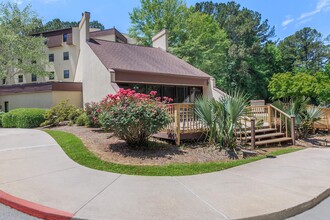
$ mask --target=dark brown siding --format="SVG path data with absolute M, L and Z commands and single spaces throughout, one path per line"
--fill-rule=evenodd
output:
M 0 86 L 0 95 L 6 95 L 22 93 L 46 92 L 53 91 L 82 91 L 82 83 L 70 82 L 48 82 L 46 83 L 38 83 L 24 84 L 18 85 Z
M 68 34 L 67 44 L 69 45 L 73 45 L 73 34 L 71 33 Z
M 47 38 L 47 46 L 48 48 L 52 48 L 62 46 L 62 35 L 58 35 L 54 36 L 51 36 Z
M 118 71 L 115 71 L 115 81 L 118 82 L 136 83 L 157 84 L 161 84 L 166 85 L 164 84 L 175 85 L 187 85 L 206 86 L 208 82 L 208 78 L 188 77 L 177 75 L 162 74 L 154 73 L 146 73 L 142 72 L 126 71 L 122 70 L 120 71 L 116 70 Z

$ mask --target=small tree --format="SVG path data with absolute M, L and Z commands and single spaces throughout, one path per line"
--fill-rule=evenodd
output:
M 30 5 L 26 6 L 23 10 L 20 10 L 17 4 L 8 2 L 8 3 L 0 3 L 0 79 L 7 79 L 6 82 L 10 82 L 16 75 L 25 74 L 46 75 L 45 69 L 46 61 L 46 55 L 45 51 L 46 47 L 44 43 L 45 39 L 42 37 L 30 36 L 36 29 L 40 28 L 40 19 L 38 19 L 36 13 L 32 11 Z

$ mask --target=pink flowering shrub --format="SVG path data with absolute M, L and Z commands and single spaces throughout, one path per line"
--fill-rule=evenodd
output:
M 157 92 L 153 91 L 148 94 L 137 93 L 133 90 L 127 89 L 128 90 L 120 89 L 118 93 L 114 95 L 110 94 L 100 102 L 100 112 L 98 117 L 98 121 L 104 129 L 113 131 L 115 135 L 124 140 L 131 146 L 146 146 L 148 137 L 153 134 L 158 132 L 170 122 L 170 117 L 166 110 L 167 106 L 166 104 L 173 101 L 172 99 L 165 97 L 161 98 L 156 96 Z
M 98 119 L 99 114 L 101 110 L 101 105 L 100 107 L 99 103 L 93 102 L 89 103 L 86 103 L 85 106 L 85 110 L 87 117 L 87 124 L 85 124 L 89 127 L 100 127 L 100 125 Z

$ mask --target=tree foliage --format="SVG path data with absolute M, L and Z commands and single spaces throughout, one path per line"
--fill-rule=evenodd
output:
M 241 7 L 240 5 L 234 2 L 222 3 L 202 2 L 195 5 L 195 10 L 214 16 L 220 28 L 226 32 L 229 42 L 229 46 L 227 58 L 228 59 L 226 71 L 217 79 L 217 85 L 221 88 L 227 91 L 234 87 L 239 88 L 247 92 L 254 98 L 267 98 L 267 79 L 265 75 L 265 67 L 267 66 L 260 63 L 263 57 L 263 49 L 266 43 L 274 34 L 274 27 L 270 27 L 267 20 L 262 20 L 260 13 Z
M 329 45 L 326 45 L 323 39 L 321 34 L 317 30 L 306 27 L 298 31 L 294 34 L 286 38 L 280 42 L 278 47 L 282 53 L 283 57 L 283 64 L 285 71 L 296 72 L 306 71 L 313 73 L 323 70 L 326 64 L 329 60 L 330 54 Z
M 40 75 L 46 74 L 44 70 L 46 60 L 45 47 L 44 43 L 45 39 L 41 37 L 35 37 L 30 35 L 35 30 L 40 27 L 40 23 L 36 13 L 31 10 L 30 4 L 21 10 L 20 10 L 17 4 L 8 2 L 0 4 L 0 79 L 6 79 L 6 83 L 12 80 L 17 74 L 22 74 L 26 73 Z
M 228 47 L 228 42 L 226 34 L 223 30 L 220 29 L 213 17 L 199 12 L 194 12 L 190 10 L 186 20 L 184 22 L 184 26 L 182 38 L 182 40 L 180 44 L 171 48 L 171 52 L 198 68 L 218 78 L 224 73 Z
M 182 0 L 141 0 L 141 6 L 133 9 L 132 13 L 129 14 L 131 22 L 131 26 L 129 29 L 129 35 L 137 40 L 138 44 L 142 45 L 151 46 L 152 44 L 152 37 L 156 34 L 163 29 L 169 29 L 169 45 L 172 46 L 179 43 L 183 28 L 184 28 L 183 23 L 187 17 L 187 8 Z
M 74 27 L 78 27 L 79 26 L 79 22 L 73 21 L 62 21 L 58 18 L 54 18 L 56 19 L 51 20 L 41 27 L 40 26 L 39 32 L 46 31 L 48 31 L 62 29 Z M 90 22 L 90 27 L 93 28 L 97 28 L 101 30 L 103 30 L 105 29 L 104 25 L 95 20 Z
M 312 98 L 314 102 L 321 103 L 325 104 L 330 102 L 330 77 L 321 72 L 316 73 L 315 75 L 311 75 L 307 73 L 300 73 L 294 74 L 289 72 L 287 73 L 283 73 L 275 74 L 272 78 L 269 84 L 269 90 L 272 95 L 274 99 L 283 99 L 304 97 L 308 97 Z

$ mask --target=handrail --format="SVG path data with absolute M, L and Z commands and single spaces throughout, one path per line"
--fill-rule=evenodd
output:
M 288 114 L 278 108 L 271 104 L 268 105 L 270 106 L 282 114 L 289 118 L 294 117 L 294 116 Z

